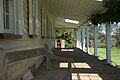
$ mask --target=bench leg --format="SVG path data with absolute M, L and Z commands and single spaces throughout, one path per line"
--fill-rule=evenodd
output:
M 51 70 L 51 60 L 48 56 L 46 59 L 46 62 L 47 70 Z

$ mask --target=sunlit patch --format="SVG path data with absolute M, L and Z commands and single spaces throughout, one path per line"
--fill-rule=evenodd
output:
M 72 68 L 92 68 L 86 63 L 72 63 L 71 66 L 72 64 Z M 60 66 L 58 67 L 63 68 L 68 68 L 68 63 L 62 63 L 64 62 L 60 63 Z
M 74 51 L 74 49 L 61 49 L 61 51 Z
M 72 68 L 92 68 L 86 63 L 73 63 L 72 66 Z
M 58 67 L 63 68 L 68 68 L 68 63 L 60 63 L 60 66 Z
M 98 74 L 88 73 L 72 73 L 72 80 L 103 80 Z

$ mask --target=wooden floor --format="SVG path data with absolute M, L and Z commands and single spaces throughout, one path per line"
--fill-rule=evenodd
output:
M 108 65 L 107 66 L 106 61 L 101 61 L 94 57 L 80 50 L 75 48 L 76 49 L 55 49 L 54 54 L 58 56 L 67 58 L 71 58 L 75 60 L 73 64 L 72 62 L 72 70 L 73 68 L 72 75 L 72 80 L 120 80 L 120 69 L 117 68 L 110 65 Z M 59 62 L 53 61 L 53 66 L 52 66 L 53 68 L 58 70 L 58 72 L 58 74 L 56 74 L 57 78 L 57 79 L 54 80 L 59 80 L 59 76 L 60 77 L 63 75 L 59 75 L 59 71 L 62 70 L 65 71 L 68 66 L 66 62 Z M 39 75 L 43 75 L 44 77 L 43 73 L 45 72 L 45 68 L 43 64 L 43 67 L 40 67 L 37 72 L 36 75 L 36 77 L 37 75 L 36 80 L 40 80 L 39 77 Z M 61 69 L 59 70 L 57 69 Z

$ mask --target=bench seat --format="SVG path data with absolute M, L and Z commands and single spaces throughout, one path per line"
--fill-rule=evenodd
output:
M 35 76 L 35 80 L 71 80 L 67 78 L 69 77 L 67 76 L 71 76 L 69 74 L 71 73 L 67 71 L 57 70 L 53 70 L 51 71 L 45 72 L 43 73 L 42 71 L 42 74 L 37 74 L 39 75 Z

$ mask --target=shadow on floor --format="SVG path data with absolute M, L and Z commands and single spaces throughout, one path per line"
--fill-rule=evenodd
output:
M 74 48 L 76 49 L 55 49 L 54 54 L 61 57 L 70 58 L 74 59 L 74 63 L 72 63 L 72 70 L 73 68 L 72 75 L 72 80 L 120 80 L 120 69 L 116 67 L 109 65 L 106 64 L 106 60 L 100 61 L 102 60 L 100 60 L 96 57 L 94 57 L 86 53 L 79 49 L 78 49 Z M 55 64 L 55 67 L 58 68 L 63 68 L 67 67 L 67 63 L 63 62 L 62 62 Z

